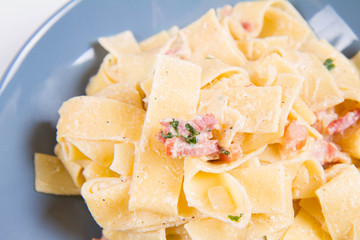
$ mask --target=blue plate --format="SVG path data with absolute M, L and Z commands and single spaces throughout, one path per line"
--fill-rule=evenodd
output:
M 202 0 L 198 1 L 155 0 L 149 1 L 114 0 L 102 1 L 72 1 L 46 22 L 24 47 L 0 82 L 0 150 L 1 154 L 0 167 L 0 203 L 1 235 L 9 239 L 50 239 L 54 240 L 87 239 L 100 236 L 101 232 L 88 211 L 82 197 L 64 197 L 47 195 L 34 192 L 33 152 L 52 154 L 56 135 L 55 125 L 58 119 L 58 110 L 62 102 L 74 96 L 84 94 L 84 88 L 90 76 L 94 74 L 106 53 L 96 42 L 97 37 L 114 34 L 128 29 L 132 30 L 137 39 L 141 40 L 161 30 L 176 25 L 183 27 L 199 17 L 212 7 L 220 7 L 227 3 L 234 5 L 237 1 Z M 329 3 L 351 28 L 350 39 L 342 40 L 339 34 L 330 40 L 341 47 L 348 56 L 353 55 L 359 46 L 354 34 L 360 35 L 360 26 L 358 22 L 360 7 L 360 1 L 356 0 L 339 1 L 333 0 L 299 0 L 293 2 L 306 19 L 310 19 Z M 337 19 L 319 18 L 333 26 L 339 23 Z M 326 29 L 320 29 L 318 33 L 328 37 Z

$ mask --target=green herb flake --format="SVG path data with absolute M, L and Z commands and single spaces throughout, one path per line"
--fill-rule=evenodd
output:
M 174 119 L 170 122 L 170 126 L 175 130 L 176 134 L 174 134 L 170 132 L 165 135 L 163 131 L 161 131 L 161 134 L 164 139 L 167 139 L 175 137 L 180 137 L 184 139 L 188 144 L 196 144 L 198 141 L 199 140 L 195 137 L 201 133 L 199 132 L 198 132 L 188 123 L 185 124 L 185 128 L 190 132 L 190 135 L 186 137 L 186 136 L 179 135 L 178 131 L 179 121 L 178 121 Z
M 209 57 L 204 58 L 210 60 L 216 59 L 212 57 L 207 56 Z
M 198 141 L 196 137 L 197 136 L 194 136 L 190 138 L 188 137 L 189 138 L 185 138 L 185 141 L 190 144 L 196 144 Z
M 183 137 L 187 143 L 192 144 L 196 144 L 198 141 L 196 137 L 196 136 L 200 134 L 200 133 L 195 130 L 189 123 L 186 123 L 185 125 L 186 129 L 190 132 L 190 135 L 186 137 Z
M 176 121 L 174 118 L 171 123 L 170 121 L 170 124 L 174 129 L 176 133 L 178 133 L 178 129 L 179 121 Z
M 330 71 L 331 70 L 334 68 L 335 68 L 334 59 L 329 58 L 327 59 L 326 59 L 323 65 Z
M 185 126 L 188 131 L 193 135 L 197 134 L 197 131 L 188 123 L 186 123 Z
M 263 236 L 263 240 L 268 240 L 267 236 L 265 236 L 267 235 Z
M 164 139 L 166 139 L 174 137 L 174 135 L 170 132 L 165 135 L 163 131 L 161 131 L 161 134 Z
M 230 151 L 229 151 L 225 149 L 221 148 L 220 150 L 220 154 L 230 155 Z
M 239 220 L 242 216 L 243 214 L 242 213 L 238 216 L 228 215 L 228 218 L 232 221 L 239 222 Z

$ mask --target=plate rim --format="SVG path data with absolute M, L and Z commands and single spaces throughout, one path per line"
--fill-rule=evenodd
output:
M 0 77 L 0 96 L 1 96 L 9 82 L 11 81 L 17 72 L 17 71 L 21 66 L 23 62 L 32 50 L 42 38 L 52 27 L 55 24 L 60 20 L 61 20 L 63 16 L 80 3 L 83 0 L 70 0 L 58 9 L 40 25 L 30 37 L 28 37 L 12 58 L 9 63 L 2 75 Z

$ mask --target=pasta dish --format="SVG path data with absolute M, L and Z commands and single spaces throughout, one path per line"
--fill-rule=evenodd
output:
M 211 9 L 196 21 L 182 28 L 175 26 L 138 42 L 130 30 L 112 36 L 99 38 L 99 43 L 108 53 L 86 87 L 86 95 L 74 97 L 64 102 L 59 110 L 60 117 L 57 126 L 57 142 L 54 156 L 35 153 L 35 186 L 37 191 L 56 195 L 81 195 L 96 222 L 103 230 L 102 240 L 135 239 L 191 239 L 195 240 L 224 239 L 285 240 L 298 239 L 360 239 L 360 87 L 360 53 L 349 60 L 325 40 L 318 39 L 306 22 L 287 0 L 267 0 L 240 3 L 216 9 Z

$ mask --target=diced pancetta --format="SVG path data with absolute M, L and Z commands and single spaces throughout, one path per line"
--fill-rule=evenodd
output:
M 230 146 L 229 151 L 225 150 L 226 149 L 221 149 L 220 152 L 219 156 L 219 160 L 225 162 L 231 162 L 236 160 L 242 156 L 242 147 L 241 149 L 240 143 L 232 143 Z
M 302 124 L 296 121 L 292 120 L 287 126 L 285 129 L 285 131 L 283 139 L 283 144 L 286 150 L 295 151 L 297 151 L 301 149 L 305 146 L 308 136 L 308 131 L 306 127 Z
M 246 21 L 242 22 L 241 23 L 242 27 L 248 32 L 252 32 L 254 28 L 253 24 L 249 22 L 244 22 Z
M 165 144 L 165 150 L 167 155 L 175 158 L 181 156 L 200 156 L 215 155 L 220 153 L 220 148 L 217 140 L 210 140 L 213 136 L 211 131 L 220 128 L 213 114 L 208 114 L 201 116 L 196 116 L 193 120 L 189 121 L 171 118 L 160 120 L 160 124 L 164 127 L 156 138 L 161 142 Z
M 356 110 L 348 112 L 344 116 L 332 121 L 327 127 L 327 130 L 328 134 L 333 135 L 331 134 L 339 133 L 345 130 L 350 127 L 358 121 L 360 117 L 360 109 L 356 109 Z
M 333 121 L 337 119 L 338 119 L 338 114 L 336 113 L 334 108 L 329 108 L 325 110 L 321 110 L 317 112 L 315 112 L 316 119 L 317 119 L 315 123 L 311 126 L 313 127 L 319 132 L 323 134 L 327 134 L 327 130 L 326 129 L 329 124 Z
M 324 140 L 316 140 L 313 149 L 312 154 L 320 163 L 323 166 L 330 163 L 344 163 L 349 162 L 349 158 L 343 153 L 339 150 L 339 149 L 334 143 Z

